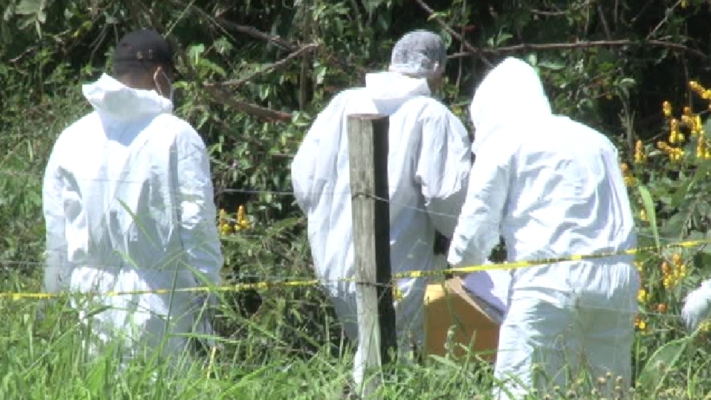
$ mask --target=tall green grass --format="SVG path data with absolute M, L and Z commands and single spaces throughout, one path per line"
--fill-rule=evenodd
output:
M 109 351 L 92 359 L 84 353 L 81 343 L 88 333 L 80 325 L 76 314 L 60 300 L 42 305 L 39 301 L 2 299 L 0 305 L 3 322 L 0 326 L 0 399 L 291 399 L 338 399 L 353 391 L 349 384 L 353 351 L 348 345 L 334 346 L 339 340 L 318 343 L 315 339 L 308 348 L 295 345 L 294 331 L 274 329 L 274 320 L 283 315 L 274 302 L 266 301 L 258 313 L 246 318 L 224 306 L 220 314 L 223 324 L 240 328 L 233 336 L 223 335 L 219 351 L 212 357 L 206 355 L 181 370 L 174 368 L 181 360 L 162 360 L 150 352 L 131 361 L 125 369 L 121 369 L 117 358 Z M 443 357 L 432 357 L 423 363 L 403 362 L 388 368 L 380 394 L 385 399 L 486 399 L 495 383 L 492 377 L 492 367 L 474 354 L 459 360 L 450 354 Z M 711 389 L 704 340 L 690 337 L 665 344 L 658 341 L 659 349 L 636 347 L 635 358 L 647 358 L 635 371 L 638 387 L 630 393 L 633 399 L 703 399 Z M 24 275 L 4 273 L 0 291 L 36 291 L 39 287 L 38 274 Z M 592 387 L 574 386 L 557 398 L 601 399 L 596 391 L 600 386 L 613 384 L 611 377 L 592 377 Z M 551 398 L 531 396 L 531 399 Z

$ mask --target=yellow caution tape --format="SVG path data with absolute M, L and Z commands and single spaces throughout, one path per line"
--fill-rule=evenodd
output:
M 490 264 L 460 267 L 454 267 L 444 270 L 416 271 L 407 271 L 399 273 L 393 275 L 393 279 L 429 277 L 445 274 L 456 274 L 471 273 L 480 271 L 508 269 L 516 269 L 556 263 L 593 259 L 597 259 L 625 255 L 634 255 L 646 252 L 657 251 L 666 248 L 691 248 L 701 246 L 707 244 L 711 244 L 711 238 L 709 239 L 688 241 L 664 245 L 659 247 L 655 246 L 642 247 L 615 252 L 583 255 L 573 255 L 564 257 L 535 260 L 509 262 L 497 264 Z
M 565 262 L 596 259 L 624 255 L 634 255 L 645 252 L 656 251 L 666 248 L 691 248 L 711 244 L 711 239 L 703 239 L 676 243 L 660 246 L 643 247 L 616 252 L 584 255 L 573 255 L 564 257 L 502 263 L 449 268 L 441 270 L 419 271 L 405 271 L 393 275 L 392 279 L 415 278 L 438 276 L 449 274 L 462 274 L 489 270 L 516 269 Z M 168 294 L 172 292 L 208 292 L 212 291 L 229 292 L 237 292 L 249 290 L 267 289 L 277 287 L 309 287 L 318 285 L 321 280 L 315 279 L 307 280 L 277 281 L 266 281 L 251 283 L 242 283 L 213 287 L 207 286 L 184 288 L 128 291 L 112 291 L 101 293 L 93 292 L 71 293 L 71 296 L 90 297 L 94 296 L 111 297 L 127 295 L 156 294 Z M 26 299 L 48 299 L 61 297 L 68 294 L 64 293 L 1 292 L 0 292 L 0 298 L 15 300 Z M 345 278 L 328 282 L 358 282 L 352 278 Z

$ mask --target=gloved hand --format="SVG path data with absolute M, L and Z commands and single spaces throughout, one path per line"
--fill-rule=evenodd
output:
M 700 287 L 693 291 L 686 297 L 682 311 L 682 318 L 689 330 L 696 330 L 699 324 L 709 317 L 711 310 L 711 279 L 703 282 Z

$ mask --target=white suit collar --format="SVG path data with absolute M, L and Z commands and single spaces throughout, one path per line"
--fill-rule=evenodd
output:
M 100 114 L 107 115 L 120 120 L 131 120 L 159 114 L 172 112 L 173 108 L 172 102 L 152 90 L 143 90 L 130 88 L 107 74 L 103 74 L 96 82 L 82 86 L 82 91 L 85 97 Z

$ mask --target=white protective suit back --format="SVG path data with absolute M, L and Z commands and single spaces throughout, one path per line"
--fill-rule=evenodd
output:
M 611 253 L 634 248 L 636 243 L 632 214 L 615 147 L 605 136 L 566 117 L 553 115 L 539 78 L 534 69 L 523 61 L 508 57 L 482 81 L 473 99 L 471 113 L 476 130 L 474 148 L 477 157 L 470 175 L 469 190 L 450 247 L 448 261 L 454 266 L 483 263 L 502 235 L 506 244 L 508 261 L 537 260 L 587 254 Z M 494 397 L 518 399 L 531 387 L 538 387 L 540 396 L 557 386 L 564 392 L 568 384 L 586 371 L 592 380 L 611 372 L 622 388 L 629 387 L 631 376 L 631 350 L 634 339 L 633 320 L 636 311 L 639 280 L 632 256 L 610 256 L 604 258 L 573 261 L 513 269 L 507 313 L 501 328 L 494 376 L 512 396 Z
M 334 283 L 335 279 L 354 278 L 354 264 L 347 128 L 347 114 L 376 113 L 390 116 L 388 173 L 390 205 L 391 259 L 393 273 L 412 270 L 429 270 L 434 267 L 433 252 L 435 228 L 447 236 L 451 236 L 466 190 L 466 184 L 470 166 L 469 141 L 465 127 L 444 105 L 432 98 L 426 80 L 410 78 L 393 72 L 367 74 L 365 88 L 347 90 L 338 94 L 318 116 L 305 138 L 292 164 L 292 181 L 297 202 L 308 218 L 308 234 L 316 274 L 328 291 L 350 338 L 357 339 L 355 300 L 355 283 Z M 408 301 L 400 302 L 396 308 L 400 329 L 408 316 L 421 310 L 426 281 L 402 278 L 397 285 Z
M 478 187 L 471 183 L 473 196 L 478 196 L 492 208 L 491 215 L 481 217 L 479 235 L 487 237 L 476 242 L 490 248 L 476 249 L 487 253 L 498 239 L 498 231 L 505 238 L 509 260 L 533 260 L 570 255 L 620 251 L 636 247 L 636 238 L 630 204 L 619 166 L 617 149 L 605 136 L 590 128 L 566 117 L 553 115 L 539 77 L 531 66 L 520 60 L 509 58 L 503 62 L 484 79 L 475 94 L 471 107 L 471 115 L 476 131 L 473 147 L 477 157 L 472 176 L 479 171 L 496 171 L 497 176 L 472 177 L 489 182 Z M 598 293 L 590 306 L 609 307 L 605 300 L 618 286 L 625 287 L 638 279 L 632 264 L 633 256 L 619 256 L 608 258 L 513 270 L 513 290 L 539 290 L 539 295 L 558 304 L 570 301 L 565 294 L 574 291 Z
M 194 287 L 204 285 L 192 271 L 191 267 L 205 277 L 207 283 L 220 284 L 219 272 L 223 262 L 217 230 L 209 163 L 203 141 L 188 123 L 172 115 L 172 103 L 153 91 L 131 89 L 106 74 L 97 81 L 83 87 L 83 93 L 95 110 L 70 126 L 59 136 L 50 157 L 45 176 L 43 194 L 44 210 L 47 227 L 47 266 L 45 283 L 49 291 L 67 290 L 86 292 L 132 291 Z M 93 316 L 94 328 L 100 340 L 108 341 L 120 332 L 135 340 L 146 340 L 150 348 L 157 348 L 165 335 L 191 333 L 195 324 L 197 333 L 210 333 L 209 324 L 194 317 L 195 294 L 186 292 L 164 294 L 143 294 L 96 298 L 109 309 Z M 165 343 L 165 353 L 175 353 L 185 349 L 186 337 L 171 337 Z M 85 305 L 74 302 L 82 313 L 91 312 Z M 126 342 L 128 355 L 135 350 L 134 343 Z

